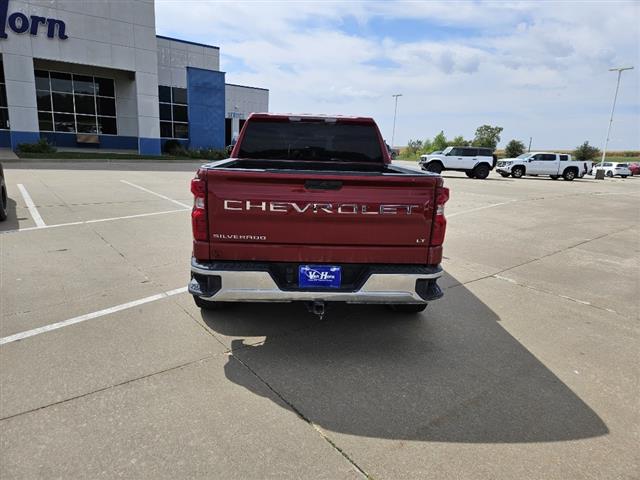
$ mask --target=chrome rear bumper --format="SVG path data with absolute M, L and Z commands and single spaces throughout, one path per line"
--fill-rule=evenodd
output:
M 441 297 L 442 292 L 435 281 L 444 273 L 440 267 L 433 268 L 428 271 L 423 267 L 416 267 L 416 273 L 375 273 L 371 273 L 361 286 L 353 291 L 335 290 L 281 289 L 276 282 L 269 271 L 259 270 L 248 270 L 245 263 L 243 269 L 233 270 L 233 264 L 228 264 L 222 269 L 215 263 L 209 265 L 192 260 L 191 270 L 192 278 L 189 284 L 189 292 L 205 300 L 225 302 L 282 302 L 305 301 L 330 301 L 363 304 L 422 304 Z

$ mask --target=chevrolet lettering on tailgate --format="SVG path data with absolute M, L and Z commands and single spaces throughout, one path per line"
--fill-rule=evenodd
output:
M 302 214 L 308 212 L 316 214 L 322 212 L 330 214 L 336 213 L 341 214 L 388 215 L 420 213 L 421 205 L 385 204 L 376 205 L 366 204 L 353 204 L 309 203 L 301 204 L 294 202 L 276 202 L 258 201 L 224 200 L 224 210 L 235 211 L 257 211 L 281 213 L 287 213 L 291 211 Z

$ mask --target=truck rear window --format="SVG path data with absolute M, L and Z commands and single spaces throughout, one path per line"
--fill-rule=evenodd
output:
M 377 131 L 374 125 L 318 121 L 282 122 L 251 120 L 247 123 L 239 152 L 239 158 L 286 160 L 352 162 L 383 163 L 383 155 Z

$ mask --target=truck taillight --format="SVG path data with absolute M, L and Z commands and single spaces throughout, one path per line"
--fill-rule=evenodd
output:
M 206 206 L 206 182 L 202 179 L 196 178 L 191 180 L 191 191 L 194 196 L 194 204 L 191 215 L 192 221 L 192 228 L 193 236 L 196 241 L 208 241 L 208 228 Z
M 443 244 L 446 230 L 446 219 L 444 213 L 445 204 L 449 198 L 449 189 L 445 187 L 437 187 L 435 197 L 436 201 L 434 217 L 432 227 L 430 246 L 439 246 Z

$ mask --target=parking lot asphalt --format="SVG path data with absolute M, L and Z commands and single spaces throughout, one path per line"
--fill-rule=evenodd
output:
M 484 182 L 445 171 L 445 185 L 451 188 L 445 249 L 444 299 L 432 303 L 422 315 L 406 316 L 375 306 L 332 306 L 321 322 L 298 304 L 240 305 L 203 315 L 184 290 L 188 280 L 191 239 L 188 206 L 192 203 L 188 184 L 198 163 L 58 163 L 5 163 L 10 218 L 0 225 L 0 478 L 164 478 L 489 479 L 637 478 L 640 471 L 639 331 L 640 293 L 640 178 L 564 181 L 538 177 L 505 180 L 494 173 Z

